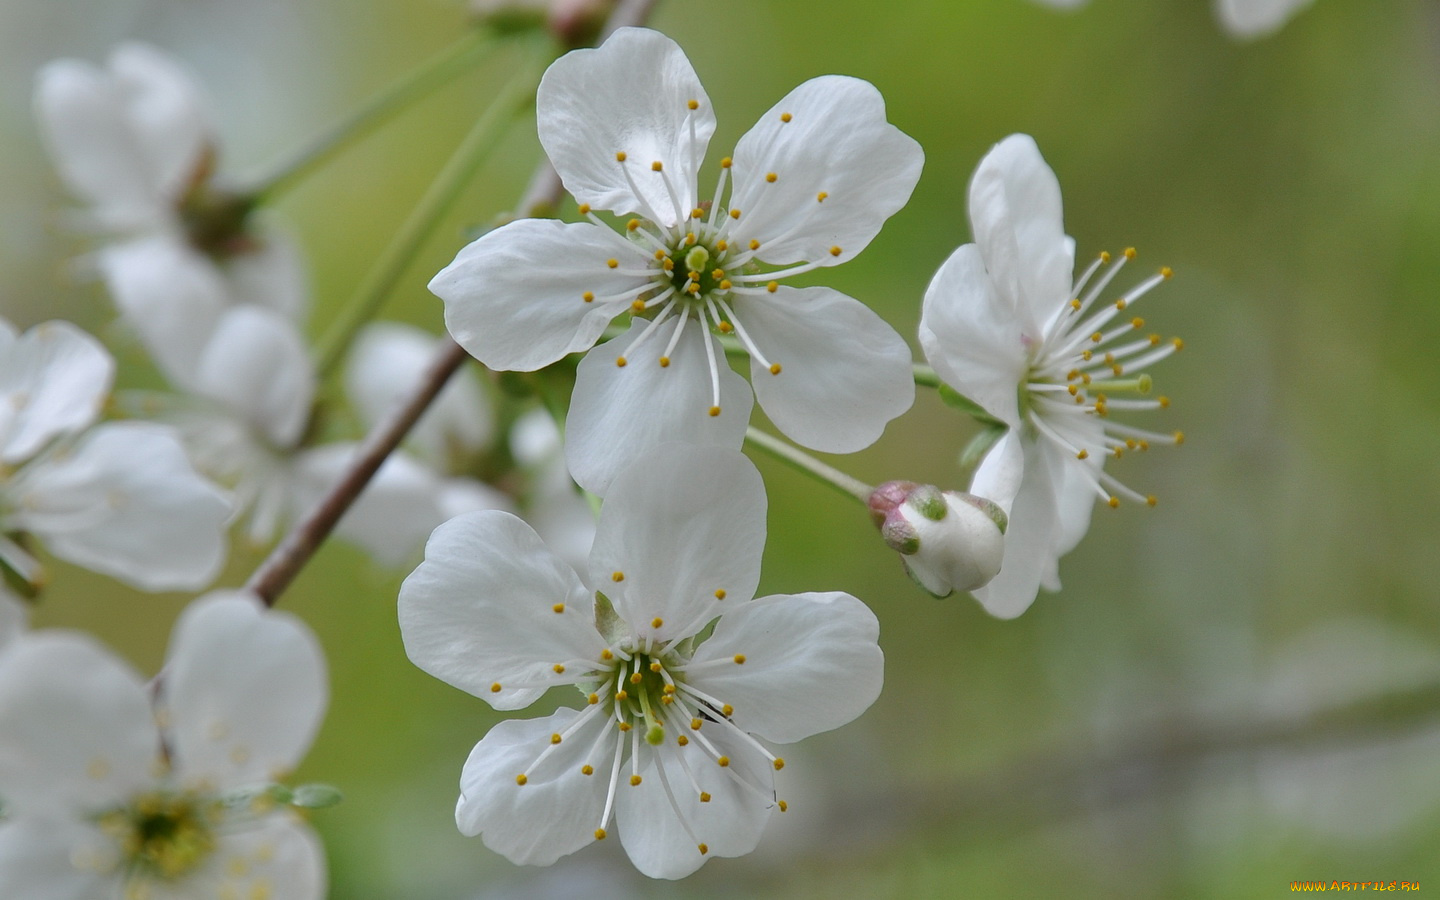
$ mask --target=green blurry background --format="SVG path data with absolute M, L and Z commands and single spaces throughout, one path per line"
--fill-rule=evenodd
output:
M 331 856 L 332 897 L 354 900 L 556 897 L 1274 897 L 1297 879 L 1440 883 L 1440 464 L 1440 258 L 1440 7 L 1429 0 L 1320 0 L 1274 37 L 1243 45 L 1220 33 L 1206 0 L 1102 0 L 1066 15 L 1020 0 L 728 0 L 724 4 L 669 0 L 652 21 L 685 47 L 720 113 L 716 158 L 770 105 L 801 80 L 833 71 L 868 78 L 886 95 L 890 119 L 924 145 L 927 165 L 914 197 L 861 257 L 822 279 L 878 308 L 912 342 L 928 277 L 967 233 L 964 186 L 986 148 L 1012 131 L 1031 132 L 1060 178 L 1080 256 L 1137 245 L 1144 270 L 1170 264 L 1177 276 L 1145 301 L 1149 327 L 1185 338 L 1187 349 L 1152 373 L 1174 406 L 1140 425 L 1185 429 L 1186 445 L 1110 464 L 1124 482 L 1161 498 L 1157 509 L 1097 509 L 1089 537 L 1061 564 L 1065 587 L 1013 622 L 994 621 L 965 596 L 936 601 L 912 586 L 856 504 L 761 458 L 771 502 L 763 593 L 842 588 L 869 602 L 880 617 L 888 670 L 884 695 L 863 719 L 790 750 L 781 793 L 791 804 L 752 857 L 715 861 L 681 884 L 645 882 L 609 840 L 545 870 L 519 869 L 454 831 L 452 812 L 462 760 L 496 717 L 483 702 L 428 677 L 405 661 L 393 612 L 401 571 L 380 571 L 346 545 L 329 545 L 281 602 L 315 627 L 329 655 L 334 695 L 328 720 L 299 777 L 339 784 L 347 802 L 314 816 Z M 25 325 L 59 315 L 121 340 L 102 290 L 75 278 L 66 261 L 85 248 L 56 222 L 67 201 L 43 157 L 28 111 L 33 69 L 56 55 L 99 59 L 121 38 L 143 38 L 174 52 L 198 74 L 213 96 L 227 174 L 256 176 L 460 34 L 464 10 L 449 0 L 2 0 L 0 21 L 0 312 Z M 285 196 L 279 208 L 311 256 L 318 335 L 517 58 L 503 52 Z M 142 596 L 59 564 L 36 625 L 90 628 L 149 674 L 159 665 L 172 619 L 187 598 Z M 440 330 L 440 306 L 423 285 L 462 246 L 464 231 L 513 204 L 538 155 L 532 117 L 526 115 L 420 257 L 385 313 Z M 925 392 L 872 450 L 836 462 L 870 482 L 902 477 L 964 487 L 954 459 L 973 428 Z M 153 380 L 135 350 L 124 350 L 123 386 Z M 223 583 L 238 584 L 262 554 L 238 549 Z

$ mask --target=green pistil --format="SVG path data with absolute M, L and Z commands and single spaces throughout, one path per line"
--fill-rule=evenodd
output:
M 155 793 L 140 798 L 133 806 L 106 814 L 100 820 L 101 828 L 116 839 L 130 867 L 167 880 L 174 880 L 198 867 L 216 849 L 208 805 L 193 795 Z
M 630 701 L 638 704 L 640 717 L 645 724 L 645 740 L 652 745 L 662 744 L 665 738 L 665 731 L 659 713 L 665 694 L 665 681 L 661 674 L 650 670 L 650 665 L 656 661 L 641 653 L 636 658 L 639 664 L 640 683 L 631 682 L 631 674 L 626 674 L 624 668 L 620 669 L 619 688 L 625 691 Z M 633 705 L 629 712 L 635 712 Z

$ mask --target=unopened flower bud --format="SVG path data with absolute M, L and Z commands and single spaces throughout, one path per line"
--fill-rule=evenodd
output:
M 525 31 L 545 27 L 567 47 L 589 46 L 594 41 L 617 0 L 471 0 L 471 10 L 479 20 L 501 32 Z
M 886 544 L 901 554 L 907 571 L 920 586 L 939 598 L 958 590 L 971 591 L 984 586 L 999 572 L 1003 555 L 1003 536 L 1007 521 L 1004 511 L 992 501 L 972 495 L 909 482 L 893 481 L 880 485 L 869 497 L 868 506 Z

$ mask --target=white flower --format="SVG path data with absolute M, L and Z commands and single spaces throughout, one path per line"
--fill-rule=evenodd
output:
M 576 569 L 583 582 L 588 578 L 588 558 L 593 545 L 596 528 L 595 513 L 570 476 L 565 465 L 562 436 L 552 415 L 541 407 L 521 415 L 512 425 L 509 440 L 512 458 L 529 474 L 529 483 L 525 495 L 525 518 L 553 553 Z
M 420 668 L 506 711 L 529 706 L 551 686 L 576 686 L 582 703 L 541 718 L 503 721 L 477 744 L 464 768 L 456 814 L 458 827 L 516 863 L 547 865 L 606 835 L 614 818 L 622 844 L 637 868 L 651 877 L 678 878 L 693 872 L 710 856 L 737 856 L 753 850 L 776 802 L 773 773 L 784 765 L 760 740 L 787 743 L 848 723 L 866 709 L 881 691 L 883 661 L 875 616 L 856 598 L 837 592 L 770 596 L 754 600 L 765 533 L 765 498 L 758 472 L 738 451 L 670 444 L 662 455 L 621 472 L 604 507 L 589 567 L 592 583 L 605 585 L 598 600 L 522 521 L 501 512 L 480 512 L 456 518 L 435 530 L 422 564 L 402 585 L 398 612 L 407 653 Z
M 249 594 L 219 593 L 198 600 L 183 613 L 172 637 L 159 702 L 152 705 L 151 689 L 134 671 L 84 634 L 39 630 L 17 640 L 0 657 L 0 789 L 8 816 L 0 828 L 0 895 L 10 900 L 89 900 L 93 898 L 270 898 L 274 900 L 320 900 L 325 892 L 324 854 L 315 835 L 294 813 L 265 802 L 243 802 L 239 790 L 269 783 L 293 769 L 308 748 L 322 718 L 327 694 L 323 656 L 312 634 L 290 615 L 266 611 Z
M 28 611 L 23 602 L 0 585 L 0 650 L 2 650 L 17 637 L 24 632 L 28 624 Z
M 1018 615 L 1032 603 L 1039 587 L 1058 591 L 1058 561 L 1085 533 L 1096 496 L 1115 507 L 1121 497 L 1142 503 L 1155 501 L 1126 487 L 1102 470 L 1102 458 L 1158 443 L 1179 444 L 1184 435 L 1146 431 L 1110 421 L 1109 412 L 1168 407 L 1166 397 L 1148 398 L 1152 382 L 1145 369 L 1180 348 L 1181 342 L 1143 333 L 1144 322 L 1129 307 L 1170 276 L 1168 268 L 1140 283 L 1115 302 L 1096 303 L 1099 296 L 1135 252 L 1130 249 L 1092 284 L 1092 278 L 1110 259 L 1103 253 L 1072 286 L 1073 242 L 1064 234 L 1059 184 L 1029 135 L 1014 135 L 997 144 L 981 162 L 970 183 L 969 212 L 976 243 L 959 247 L 935 275 L 925 296 L 919 336 L 925 353 L 942 378 L 1010 429 L 982 460 L 969 490 L 998 503 L 1010 517 L 1000 575 L 974 594 L 992 614 L 1006 619 Z
M 91 227 L 114 239 L 92 257 L 127 324 L 173 384 L 192 388 L 198 356 L 225 309 L 244 302 L 267 305 L 294 319 L 302 318 L 309 298 L 303 263 L 294 243 L 274 226 L 251 214 L 251 200 L 215 187 L 212 180 L 217 150 L 204 96 L 192 77 L 172 59 L 147 44 L 127 43 L 115 48 L 105 69 L 81 60 L 63 59 L 49 63 L 38 72 L 34 105 L 44 139 L 63 181 L 73 194 L 90 205 L 84 217 Z
M 872 84 L 857 79 L 830 75 L 803 83 L 767 112 L 721 163 L 713 201 L 701 201 L 696 182 L 715 121 L 707 95 L 679 46 L 658 32 L 624 27 L 597 49 L 573 51 L 555 62 L 542 79 L 537 99 L 540 142 L 589 222 L 523 219 L 496 229 L 467 247 L 429 285 L 446 303 L 446 326 L 461 345 L 492 369 L 533 371 L 595 344 L 613 318 L 632 313 L 630 329 L 581 360 L 566 428 L 566 456 L 577 483 L 602 496 L 620 469 L 665 440 L 739 446 L 752 406 L 750 389 L 729 367 L 711 327 L 736 338 L 750 354 L 754 395 L 779 429 L 801 444 L 827 452 L 851 452 L 870 445 L 914 400 L 906 342 L 867 306 L 830 288 L 779 286 L 780 279 L 846 261 L 861 251 L 911 195 L 924 159 L 917 144 L 886 121 L 883 100 Z M 592 208 L 629 218 L 619 235 L 591 212 Z
M 1314 0 L 1214 0 L 1214 12 L 1222 28 L 1233 37 L 1244 39 L 1264 37 L 1278 30 L 1294 15 Z M 1062 10 L 1071 10 L 1085 4 L 1089 0 L 1034 0 L 1043 5 Z
M 867 503 L 888 547 L 899 552 L 906 570 L 923 589 L 940 598 L 956 590 L 974 591 L 991 581 L 1001 568 L 1004 549 L 1003 535 L 1007 524 L 1004 512 L 992 501 L 972 495 L 904 481 L 889 481 L 874 489 Z
M 224 525 L 231 509 L 225 497 L 193 470 L 172 430 L 148 423 L 124 422 L 92 426 L 110 389 L 115 362 L 91 336 L 64 321 L 47 322 L 21 335 L 0 319 L 0 562 L 31 583 L 40 584 L 39 564 L 16 537 L 22 533 L 40 537 L 55 556 L 110 575 L 146 590 L 193 589 L 209 584 L 222 565 L 226 547 Z

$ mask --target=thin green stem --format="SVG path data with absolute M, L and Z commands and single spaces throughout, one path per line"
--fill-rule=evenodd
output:
M 318 136 L 245 193 L 254 199 L 270 201 L 322 167 L 336 155 L 364 138 L 411 105 L 487 58 L 501 44 L 496 33 L 476 27 L 455 43 L 391 85 L 359 109 Z
M 914 381 L 917 385 L 934 388 L 939 388 L 942 383 L 938 375 L 934 369 L 927 365 L 919 363 L 913 363 L 912 368 Z
M 342 361 L 354 337 L 374 316 L 440 221 L 449 211 L 467 183 L 503 138 L 509 119 L 527 106 L 539 76 L 539 58 L 533 54 L 480 116 L 380 256 L 343 310 L 319 342 L 318 371 L 321 378 L 328 376 Z
M 873 492 L 873 487 L 823 462 L 800 449 L 752 426 L 747 426 L 745 441 L 765 451 L 801 471 L 865 504 Z

